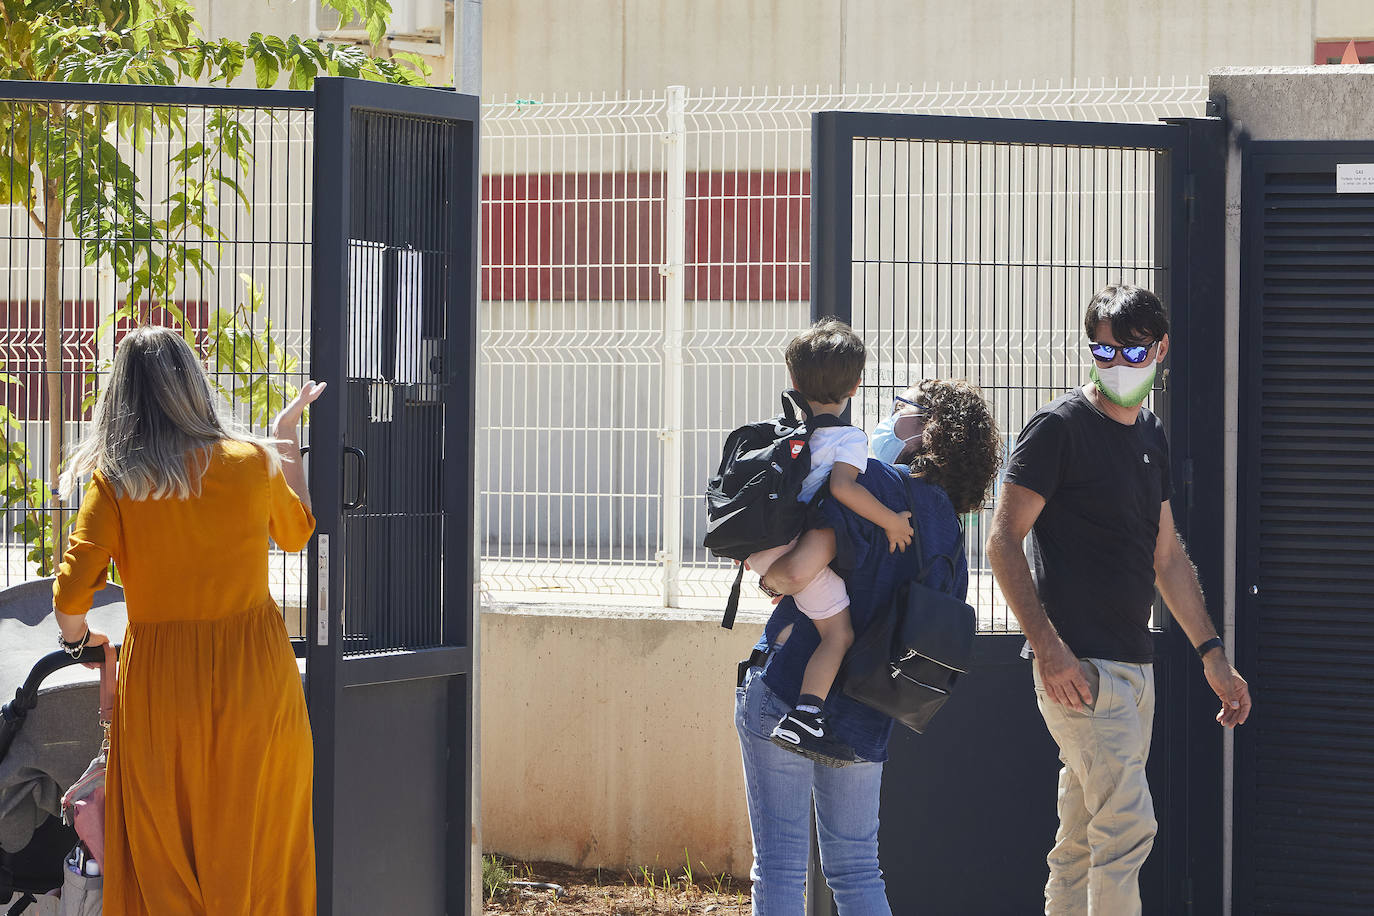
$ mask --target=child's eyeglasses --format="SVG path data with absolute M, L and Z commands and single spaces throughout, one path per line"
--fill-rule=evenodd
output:
M 1155 341 L 1148 345 L 1120 346 L 1091 342 L 1089 348 L 1095 359 L 1104 363 L 1111 362 L 1119 351 L 1128 363 L 1137 364 L 1144 362 L 1148 357 L 1150 352 L 1159 341 Z

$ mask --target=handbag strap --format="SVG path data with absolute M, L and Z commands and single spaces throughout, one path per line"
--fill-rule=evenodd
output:
M 101 725 L 107 725 L 112 721 L 116 697 L 116 671 L 117 655 L 114 646 L 107 642 L 103 645 L 104 653 L 104 660 L 101 666 L 100 685 L 100 708 L 99 713 Z
M 912 478 L 908 471 L 907 481 L 904 481 L 903 493 L 908 510 L 911 514 L 911 523 L 913 531 L 912 545 L 917 552 L 918 563 L 923 563 L 924 556 L 920 528 L 917 517 L 917 512 L 908 481 Z M 949 567 L 952 588 L 956 570 L 955 558 L 943 553 L 933 558 L 929 565 L 922 566 L 916 577 L 916 581 L 923 584 L 931 571 L 937 563 L 944 561 Z M 956 557 L 964 555 L 965 549 L 962 524 L 960 525 L 960 535 Z
M 924 557 L 922 537 L 917 515 L 917 508 L 912 498 L 909 481 L 913 479 L 909 465 L 903 484 L 903 494 L 907 509 L 910 513 L 910 523 L 913 530 L 912 546 L 915 550 L 918 564 L 923 563 Z M 923 581 L 928 569 L 923 567 L 918 576 L 918 581 Z

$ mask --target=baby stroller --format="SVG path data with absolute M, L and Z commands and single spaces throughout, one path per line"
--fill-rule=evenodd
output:
M 9 916 L 35 912 L 36 898 L 62 886 L 66 859 L 77 843 L 76 831 L 60 822 L 60 799 L 65 789 L 78 779 L 100 746 L 98 672 L 80 666 L 80 662 L 102 662 L 105 655 L 98 649 L 87 649 L 79 660 L 54 647 L 57 627 L 52 606 L 52 579 L 39 579 L 0 590 L 0 701 L 13 696 L 0 710 L 0 915 Z M 94 625 L 103 632 L 122 634 L 126 621 L 122 589 L 112 585 L 96 593 Z

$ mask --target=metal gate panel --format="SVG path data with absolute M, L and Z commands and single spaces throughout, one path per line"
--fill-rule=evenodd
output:
M 329 78 L 317 82 L 313 366 L 331 390 L 312 410 L 312 490 L 317 496 L 318 537 L 311 558 L 312 619 L 306 676 L 317 762 L 315 805 L 321 913 L 467 913 L 470 907 L 474 553 L 473 538 L 476 329 L 477 99 L 450 92 Z
M 1255 683 L 1257 715 L 1237 735 L 1235 911 L 1239 913 L 1365 914 L 1374 909 L 1374 716 L 1374 625 L 1370 616 L 1374 579 L 1374 417 L 1369 410 L 1374 384 L 1374 195 L 1337 193 L 1336 174 L 1339 163 L 1374 161 L 1374 143 L 1253 143 L 1244 158 L 1241 320 L 1241 490 L 1237 599 L 1242 669 Z
M 1157 290 L 1180 331 L 1191 323 L 1189 237 L 1194 222 L 1188 165 L 1194 130 L 1182 124 L 1122 124 L 825 112 L 813 117 L 812 315 L 848 319 L 870 346 L 870 358 L 853 420 L 870 429 L 901 389 L 926 377 L 965 377 L 983 387 L 1010 446 L 1025 421 L 1042 404 L 1088 379 L 1081 311 L 1093 292 L 1108 283 L 1137 283 Z M 884 781 L 880 843 L 893 912 L 1014 913 L 1038 911 L 1055 827 L 1056 754 L 1037 711 L 1015 621 L 1001 600 L 982 555 L 992 503 L 966 520 L 971 602 L 979 612 L 978 666 L 941 721 L 925 735 L 895 735 Z M 1190 912 L 1197 893 L 1189 873 L 1189 859 L 1200 851 L 1220 859 L 1220 813 L 1213 800 L 1187 812 L 1190 752 L 1220 792 L 1219 741 L 1192 749 L 1188 729 L 1197 706 L 1185 683 L 1199 677 L 1185 638 L 1165 615 L 1157 615 L 1157 715 L 1150 775 L 1161 832 L 1141 880 L 1146 912 Z M 1180 529 L 1186 530 L 1191 499 L 1191 419 L 1187 403 L 1171 404 L 1165 387 L 1190 376 L 1196 362 L 1186 347 L 1154 393 L 1152 405 L 1170 424 Z M 1220 897 L 1219 880 L 1202 889 L 1202 912 Z M 1193 815 L 1201 818 L 1202 844 L 1194 843 Z

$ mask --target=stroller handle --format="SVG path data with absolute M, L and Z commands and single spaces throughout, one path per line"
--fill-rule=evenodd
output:
M 77 658 L 62 650 L 57 650 L 44 656 L 34 665 L 24 683 L 16 692 L 14 699 L 0 708 L 0 761 L 5 758 L 28 713 L 37 705 L 39 691 L 44 680 L 59 670 L 78 664 L 103 664 L 105 657 L 103 646 L 87 646 Z

